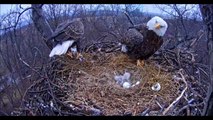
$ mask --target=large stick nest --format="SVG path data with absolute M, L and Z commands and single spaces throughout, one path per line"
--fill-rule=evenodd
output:
M 194 63 L 193 54 L 189 53 L 169 51 L 164 50 L 155 56 L 146 61 L 143 67 L 136 66 L 136 61 L 132 60 L 127 56 L 122 53 L 115 51 L 116 49 L 112 52 L 105 52 L 108 50 L 98 49 L 91 49 L 91 50 L 83 53 L 84 60 L 80 61 L 79 59 L 71 58 L 66 55 L 54 58 L 44 69 L 44 73 L 28 90 L 25 95 L 24 102 L 19 111 L 16 111 L 12 114 L 21 115 L 200 115 L 203 109 L 205 92 L 206 91 L 205 86 L 200 85 L 195 78 L 188 73 L 181 66 L 189 65 Z M 135 83 L 140 80 L 140 84 L 128 89 L 126 89 L 118 85 L 114 79 L 115 75 L 123 74 L 125 72 L 129 72 L 131 75 L 131 82 Z M 154 91 L 150 88 L 156 83 L 160 83 L 161 87 L 160 91 Z M 112 47 L 116 48 L 114 44 L 110 46 L 107 44 L 108 48 L 112 49 Z

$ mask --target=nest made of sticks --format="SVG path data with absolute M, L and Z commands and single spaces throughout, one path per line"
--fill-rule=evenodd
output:
M 45 69 L 44 75 L 41 75 L 40 79 L 31 86 L 26 93 L 23 106 L 22 104 L 21 112 L 14 112 L 14 114 L 25 115 L 179 115 L 184 114 L 184 111 L 187 110 L 187 115 L 200 115 L 204 104 L 205 88 L 197 83 L 196 80 L 183 69 L 178 69 L 180 65 L 175 65 L 177 60 L 174 60 L 176 55 L 165 56 L 168 54 L 173 54 L 173 52 L 164 51 L 156 57 L 154 57 L 146 61 L 144 67 L 140 67 L 136 66 L 136 61 L 129 59 L 129 57 L 119 52 L 110 52 L 108 53 L 99 51 L 100 50 L 93 52 L 83 53 L 84 58 L 82 61 L 78 59 L 72 58 L 66 55 L 58 57 L 50 62 Z M 131 82 L 134 83 L 140 80 L 140 84 L 129 89 L 123 88 L 117 84 L 114 79 L 115 75 L 123 74 L 125 72 L 129 72 L 131 75 Z M 182 60 L 189 61 L 183 64 L 192 63 L 194 57 L 189 54 L 179 52 L 179 58 L 177 63 L 183 63 Z M 157 82 L 161 85 L 161 91 L 154 91 L 150 88 Z M 197 89 L 190 87 L 195 85 Z
M 73 90 L 69 93 L 68 97 L 65 102 L 66 103 L 76 107 L 82 107 L 82 105 L 86 112 L 86 109 L 93 108 L 100 109 L 103 115 L 122 115 L 126 114 L 139 115 L 148 107 L 159 112 L 162 106 L 158 106 L 156 101 L 163 105 L 168 106 L 177 95 L 178 93 L 179 84 L 172 80 L 172 74 L 164 72 L 159 68 L 152 63 L 148 63 L 142 68 L 136 66 L 135 62 L 130 59 L 126 56 L 122 54 L 108 53 L 110 54 L 103 54 L 98 56 L 89 54 L 84 54 L 85 61 L 77 63 L 74 63 L 77 61 L 67 58 L 68 57 L 63 58 L 64 62 L 64 68 L 60 71 L 58 71 L 58 75 L 64 77 L 63 79 L 68 81 L 69 86 L 71 86 Z M 122 74 L 127 70 L 131 75 L 131 80 L 133 84 L 137 81 L 142 82 L 139 85 L 129 89 L 125 89 L 120 86 L 115 82 L 114 77 L 116 75 Z M 151 88 L 157 81 L 163 88 L 158 92 L 152 91 Z M 87 113 L 87 115 L 91 115 L 93 113 Z

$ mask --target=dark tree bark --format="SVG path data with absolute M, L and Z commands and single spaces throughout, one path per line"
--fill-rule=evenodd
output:
M 204 107 L 203 114 L 204 115 L 212 115 L 213 109 L 213 88 L 212 90 L 213 86 L 213 5 L 211 4 L 201 4 L 199 5 L 200 9 L 203 19 L 204 24 L 205 22 L 207 35 L 207 40 L 209 56 L 209 66 L 210 72 L 209 70 L 210 81 L 209 90 L 208 88 L 206 103 Z
M 44 16 L 42 8 L 43 5 L 41 4 L 32 4 L 32 19 L 34 23 L 35 26 L 40 33 L 41 33 L 44 40 L 48 47 L 51 49 L 54 47 L 55 43 L 53 39 L 49 39 L 53 32 L 50 26 Z

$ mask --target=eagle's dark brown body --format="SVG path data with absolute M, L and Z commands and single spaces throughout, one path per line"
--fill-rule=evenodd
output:
M 77 53 L 77 58 L 81 54 L 78 54 L 79 51 L 80 53 L 80 41 L 83 40 L 84 30 L 84 26 L 82 22 L 81 23 L 81 19 L 77 18 L 76 19 L 70 20 L 65 21 L 63 22 L 59 25 L 57 27 L 48 40 L 53 40 L 55 44 L 55 45 L 51 51 L 49 55 L 49 57 L 53 57 L 55 55 L 59 55 L 66 54 L 68 51 L 69 50 L 78 52 Z M 72 57 L 72 55 L 70 52 L 69 56 Z
M 75 40 L 77 40 L 83 36 L 84 32 L 84 26 L 82 22 L 81 23 L 80 19 L 75 19 L 71 21 L 69 20 L 62 23 L 58 26 L 53 34 L 54 38 L 58 41 L 62 42 L 70 39 Z
M 79 39 L 81 39 L 84 33 L 84 26 L 80 19 L 77 18 L 77 19 L 65 21 L 58 25 L 56 29 L 52 35 L 51 38 L 54 38 L 56 46 L 58 44 L 62 44 L 62 42 L 69 40 L 73 40 L 75 41 L 72 45 L 71 47 L 76 45 L 79 52 Z
M 140 26 L 140 28 L 131 28 L 127 31 L 126 35 L 127 35 L 126 39 L 123 42 L 123 44 L 125 44 L 127 48 L 127 53 L 130 58 L 135 59 L 145 60 L 149 58 L 151 56 L 160 48 L 163 43 L 163 38 L 157 35 L 154 31 L 150 30 L 149 30 L 144 26 Z

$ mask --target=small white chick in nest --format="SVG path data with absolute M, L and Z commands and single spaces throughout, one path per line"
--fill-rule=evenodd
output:
M 127 89 L 131 87 L 131 84 L 128 82 L 124 82 L 122 86 L 124 86 L 122 87 Z
M 122 75 L 117 75 L 113 78 L 117 81 L 115 82 L 120 85 L 124 88 L 130 88 L 131 86 L 130 79 L 130 75 L 131 77 L 130 73 L 126 72 Z
M 160 83 L 157 83 L 155 84 L 151 87 L 153 91 L 158 91 L 162 88 L 161 87 Z
M 129 81 L 131 75 L 129 74 L 131 73 L 125 72 L 123 76 L 123 79 Z
M 123 76 L 121 75 L 116 75 L 117 76 L 114 76 L 115 81 L 116 79 L 116 83 L 120 85 L 123 84 Z

